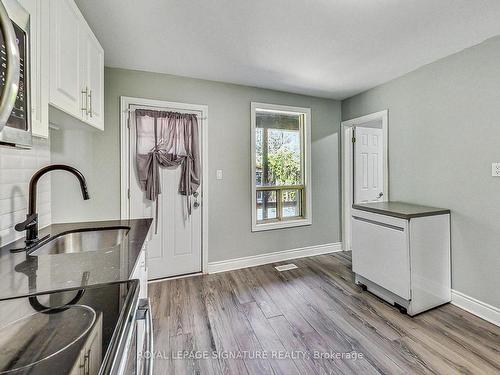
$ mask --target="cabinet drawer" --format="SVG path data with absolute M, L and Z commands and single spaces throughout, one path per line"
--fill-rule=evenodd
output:
M 352 218 L 352 255 L 353 271 L 358 274 L 405 299 L 410 299 L 410 277 L 408 231 L 407 221 L 396 221 L 388 220 L 382 215 L 373 215 L 361 217 L 354 214 Z

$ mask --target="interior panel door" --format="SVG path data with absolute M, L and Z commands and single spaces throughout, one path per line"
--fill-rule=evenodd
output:
M 202 210 L 201 193 L 194 199 L 200 203 L 198 207 L 193 206 L 192 215 L 187 216 L 186 198 L 178 193 L 178 188 L 181 172 L 180 167 L 174 169 L 160 168 L 162 192 L 158 199 L 158 232 L 155 233 L 155 221 L 153 223 L 148 242 L 147 255 L 148 278 L 152 280 L 185 274 L 201 272 L 202 268 Z M 130 119 L 130 143 L 129 148 L 130 182 L 130 196 L 129 200 L 130 218 L 140 218 L 155 217 L 155 203 L 146 199 L 144 193 L 140 188 L 137 176 L 135 157 L 136 149 L 136 137 L 135 114 L 131 112 Z M 183 112 L 177 109 L 162 108 L 161 110 L 174 110 L 178 112 Z M 200 133 L 200 139 L 202 128 L 199 121 Z M 198 192 L 202 191 L 200 186 Z
M 383 194 L 384 188 L 383 147 L 383 134 L 382 129 L 363 127 L 355 127 L 355 133 L 354 154 L 354 203 L 362 203 L 375 202 L 384 200 Z

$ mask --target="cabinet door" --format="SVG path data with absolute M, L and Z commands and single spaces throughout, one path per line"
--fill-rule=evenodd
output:
M 78 358 L 69 374 L 70 375 L 98 375 L 102 362 L 102 314 L 100 313 L 83 347 L 80 352 Z
M 382 215 L 370 215 L 369 218 L 352 215 L 352 257 L 353 271 L 358 274 L 397 295 L 405 299 L 410 299 L 410 277 L 408 231 L 407 223 L 399 223 L 399 219 L 393 220 Z
M 88 90 L 87 105 L 86 122 L 95 127 L 102 130 L 104 129 L 103 111 L 104 101 L 104 97 L 103 93 L 104 89 L 104 52 L 98 41 L 90 30 L 87 30 L 82 42 L 85 50 L 85 58 L 82 60 L 85 66 L 82 70 L 85 71 L 86 85 Z
M 50 0 L 50 7 L 50 103 L 56 107 L 78 118 L 82 119 L 82 80 L 80 76 L 80 41 L 81 25 L 82 19 L 80 13 L 73 0 Z
M 68 375 L 85 375 L 84 372 L 84 352 L 82 352 L 79 357 L 79 360 L 77 361 Z
M 20 0 L 20 4 L 30 13 L 30 71 L 31 115 L 32 129 L 33 135 L 46 138 L 48 137 L 48 64 L 49 34 L 48 30 L 49 26 L 49 6 L 48 2 L 41 0 Z
M 88 375 L 97 375 L 100 369 L 102 361 L 102 315 L 100 315 L 96 323 L 92 333 L 88 340 L 86 350 L 87 350 L 88 370 Z

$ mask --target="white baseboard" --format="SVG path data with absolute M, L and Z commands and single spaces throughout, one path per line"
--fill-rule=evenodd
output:
M 324 254 L 342 251 L 342 243 L 330 243 L 326 244 L 306 247 L 257 255 L 208 263 L 208 273 L 216 273 L 256 266 L 277 262 L 300 258 Z
M 456 306 L 473 314 L 485 320 L 498 326 L 500 326 L 500 309 L 469 296 L 455 290 L 452 290 L 452 299 L 451 303 Z

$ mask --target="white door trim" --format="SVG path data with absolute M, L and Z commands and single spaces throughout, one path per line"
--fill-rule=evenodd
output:
M 352 141 L 353 133 L 353 127 L 362 125 L 373 121 L 382 120 L 383 142 L 383 157 L 384 187 L 383 192 L 385 201 L 389 201 L 389 171 L 388 148 L 388 109 L 378 112 L 341 122 L 341 148 L 342 170 L 342 241 L 345 251 L 351 248 L 350 238 L 351 228 L 351 217 L 353 190 L 353 145 Z
M 208 105 L 191 104 L 150 99 L 120 96 L 120 111 L 121 115 L 120 126 L 121 187 L 121 199 L 120 203 L 121 209 L 121 219 L 125 220 L 130 218 L 128 201 L 129 181 L 129 173 L 130 169 L 128 156 L 129 144 L 129 134 L 128 130 L 129 113 L 128 109 L 130 105 L 175 109 L 181 111 L 195 111 L 201 113 L 200 126 L 203 126 L 201 143 L 202 147 L 202 189 L 201 193 L 202 199 L 202 273 L 208 272 L 208 178 Z

